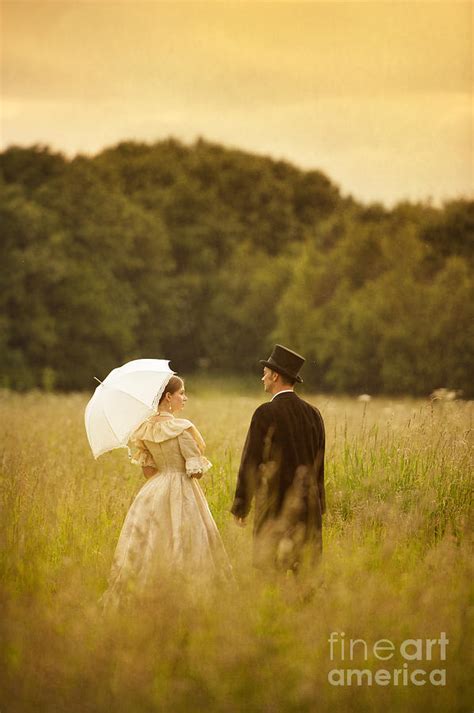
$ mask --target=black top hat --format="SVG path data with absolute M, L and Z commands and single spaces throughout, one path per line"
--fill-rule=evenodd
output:
M 305 361 L 303 357 L 295 352 L 281 345 L 276 344 L 268 360 L 260 360 L 260 364 L 266 366 L 270 369 L 300 383 L 304 382 L 298 373 Z

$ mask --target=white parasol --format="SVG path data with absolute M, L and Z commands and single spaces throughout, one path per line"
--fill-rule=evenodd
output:
M 116 448 L 126 447 L 130 435 L 139 423 L 154 412 L 154 405 L 161 396 L 167 383 L 174 373 L 169 367 L 169 361 L 160 359 L 137 359 L 129 362 L 122 366 L 111 371 L 104 381 L 97 387 L 85 410 L 85 425 L 89 443 L 95 459 L 106 452 Z

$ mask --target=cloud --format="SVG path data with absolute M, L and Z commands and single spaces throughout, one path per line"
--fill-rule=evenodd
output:
M 21 3 L 5 3 L 4 72 L 4 93 L 11 97 L 77 97 L 93 99 L 99 92 L 106 100 L 130 92 L 131 98 L 146 96 L 150 87 L 167 97 L 173 87 L 178 97 L 184 96 L 217 104 L 250 100 L 260 103 L 272 98 L 279 104 L 326 94 L 369 94 L 381 92 L 464 91 L 472 85 L 472 4 L 447 5 L 443 3 L 303 3 L 283 5 L 272 3 L 192 3 L 50 3 L 25 1 Z
M 306 167 L 320 167 L 355 196 L 389 201 L 408 191 L 414 197 L 448 195 L 470 189 L 468 145 L 471 138 L 472 64 L 472 3 L 342 2 L 293 3 L 29 2 L 4 2 L 3 91 L 6 109 L 2 120 L 2 144 L 44 142 L 70 151 L 93 151 L 122 139 L 156 140 L 171 134 L 189 141 L 199 135 L 262 153 L 284 157 Z

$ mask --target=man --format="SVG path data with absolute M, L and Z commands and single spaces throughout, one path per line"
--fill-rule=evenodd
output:
M 254 538 L 254 563 L 256 567 L 298 571 L 306 544 L 314 563 L 322 548 L 322 515 L 325 511 L 324 464 L 325 434 L 323 421 L 319 410 L 301 399 L 294 391 L 294 383 L 302 383 L 299 372 L 305 360 L 302 356 L 281 345 L 276 344 L 269 359 L 260 361 L 264 368 L 262 381 L 266 392 L 272 395 L 271 401 L 258 407 L 253 415 L 243 451 L 238 477 L 234 502 L 231 509 L 237 523 L 243 527 L 255 496 Z

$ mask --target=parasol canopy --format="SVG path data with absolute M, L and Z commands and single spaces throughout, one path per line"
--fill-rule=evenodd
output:
M 174 373 L 169 367 L 169 361 L 161 359 L 139 359 L 131 361 L 120 367 L 113 369 L 106 378 L 96 389 L 85 410 L 85 426 L 88 439 L 93 454 L 96 459 L 102 454 L 116 448 L 125 447 L 133 430 L 146 418 L 154 412 L 154 406 L 161 396 L 167 383 Z

